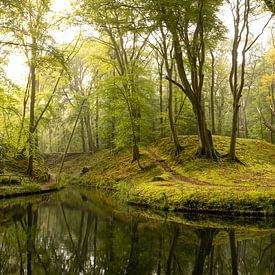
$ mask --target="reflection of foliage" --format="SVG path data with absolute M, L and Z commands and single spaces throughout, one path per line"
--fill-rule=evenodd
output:
M 93 191 L 80 194 L 76 193 L 64 193 L 60 203 L 52 201 L 40 207 L 22 204 L 24 211 L 21 215 L 16 217 L 18 211 L 14 211 L 14 221 L 0 227 L 0 258 L 0 274 L 20 274 L 20 267 L 26 270 L 28 259 L 25 249 L 27 243 L 32 262 L 31 266 L 33 274 L 127 274 L 169 274 L 190 274 L 196 266 L 205 270 L 211 268 L 213 273 L 227 274 L 231 273 L 231 254 L 227 229 L 200 228 L 172 223 L 141 218 L 137 211 L 114 209 L 114 203 L 110 209 L 105 198 L 99 197 Z M 272 270 L 272 255 L 274 255 L 274 237 L 268 230 L 262 237 L 262 232 L 254 232 L 253 235 L 248 235 L 249 230 L 242 226 L 243 230 L 235 230 L 235 236 L 238 241 L 238 251 L 241 261 L 236 262 L 241 273 L 245 270 L 251 275 L 256 270 L 258 262 L 262 274 L 269 274 Z M 201 258 L 199 251 L 206 244 Z

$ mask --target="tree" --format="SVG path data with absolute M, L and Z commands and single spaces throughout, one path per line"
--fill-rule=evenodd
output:
M 230 3 L 234 22 L 234 36 L 233 41 L 231 59 L 232 57 L 231 66 L 231 70 L 229 79 L 230 87 L 233 98 L 233 112 L 232 123 L 231 138 L 229 154 L 229 158 L 232 160 L 239 160 L 236 156 L 236 145 L 238 125 L 239 120 L 240 100 L 242 96 L 243 90 L 245 84 L 246 62 L 248 52 L 255 43 L 262 33 L 262 32 L 257 36 L 250 41 L 250 21 L 251 17 L 257 8 L 257 4 L 251 5 L 252 4 L 250 0 L 236 0 L 235 2 L 231 1 L 227 1 Z M 271 19 L 270 17 L 263 29 L 266 27 Z M 239 55 L 241 60 L 239 64 L 239 62 Z
M 122 3 L 113 1 L 106 0 L 104 1 L 83 1 L 81 7 L 81 15 L 86 22 L 96 26 L 99 31 L 103 34 L 100 39 L 103 44 L 108 44 L 110 48 L 109 56 L 112 61 L 114 69 L 113 73 L 114 79 L 113 87 L 121 96 L 126 106 L 129 118 L 131 133 L 133 153 L 132 162 L 137 161 L 140 168 L 139 157 L 139 143 L 141 139 L 141 121 L 142 117 L 141 106 L 141 89 L 145 89 L 141 85 L 144 79 L 144 68 L 148 62 L 144 57 L 146 56 L 146 45 L 149 35 L 145 34 L 145 38 L 141 36 L 144 26 L 139 20 L 139 16 L 135 9 Z M 82 10 L 86 11 L 83 14 Z
M 41 50 L 45 49 L 44 44 L 49 38 L 47 34 L 47 15 L 49 11 L 50 1 L 41 1 L 34 2 L 32 1 L 18 1 L 11 3 L 7 3 L 6 16 L 11 18 L 6 23 L 7 32 L 11 32 L 15 40 L 14 44 L 23 47 L 26 56 L 28 60 L 28 64 L 30 72 L 28 89 L 30 89 L 29 104 L 29 125 L 28 146 L 29 156 L 27 174 L 31 176 L 33 175 L 33 164 L 35 152 L 35 106 L 38 83 L 37 76 L 37 70 L 39 62 L 39 58 L 41 55 Z M 24 111 L 27 103 L 27 97 L 24 103 Z
M 271 65 L 271 74 L 263 76 L 262 79 L 263 84 L 267 86 L 268 88 L 268 93 L 267 100 L 269 101 L 270 117 L 270 121 L 268 121 L 262 111 L 261 107 L 258 108 L 259 113 L 261 117 L 263 120 L 264 125 L 270 130 L 270 141 L 273 142 L 273 136 L 275 136 L 275 127 L 274 123 L 275 119 L 275 79 L 274 75 L 275 73 L 275 51 L 274 46 L 266 55 L 266 59 L 267 63 Z
M 172 44 L 172 40 L 170 34 L 164 27 L 165 26 L 160 25 L 158 29 L 154 32 L 156 33 L 155 37 L 155 41 L 156 45 L 153 47 L 158 50 L 158 55 L 160 55 L 162 59 L 161 67 L 160 84 L 161 84 L 160 89 L 160 102 L 161 118 L 162 119 L 162 82 L 163 74 L 162 76 L 163 67 L 164 65 L 168 80 L 173 78 L 173 72 L 175 68 L 174 55 L 174 49 Z M 176 156 L 182 149 L 179 141 L 177 132 L 176 127 L 176 117 L 174 117 L 173 108 L 173 82 L 169 80 L 168 87 L 168 113 L 169 123 L 172 139 L 174 143 Z M 161 128 L 162 127 L 163 121 L 161 119 Z
M 197 119 L 199 140 L 199 146 L 198 155 L 214 159 L 218 158 L 214 147 L 211 134 L 207 127 L 203 99 L 204 69 L 206 52 L 207 40 L 210 39 L 210 34 L 219 30 L 218 25 L 220 23 L 216 15 L 219 6 L 222 1 L 199 1 L 175 1 L 171 2 L 165 1 L 152 1 L 154 10 L 155 16 L 159 21 L 164 23 L 172 36 L 173 44 L 175 52 L 175 58 L 177 66 L 177 71 L 180 79 L 180 83 L 168 77 L 169 80 L 180 88 L 186 95 L 190 101 Z

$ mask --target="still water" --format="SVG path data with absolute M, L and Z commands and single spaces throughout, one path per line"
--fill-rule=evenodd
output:
M 162 212 L 157 213 L 135 208 L 118 206 L 114 201 L 106 195 L 93 190 L 66 190 L 54 194 L 0 202 L 0 274 L 130 274 L 275 274 L 275 219 L 238 219 L 231 220 L 227 218 L 219 219 L 212 217 L 179 214 L 170 216 Z

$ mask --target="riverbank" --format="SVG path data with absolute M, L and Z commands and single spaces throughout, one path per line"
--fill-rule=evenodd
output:
M 60 190 L 64 188 L 65 187 L 58 184 L 44 184 L 32 183 L 34 184 L 29 183 L 21 186 L 20 185 L 12 186 L 1 186 L 0 189 L 0 199 L 12 198 L 40 194 L 44 194 Z
M 48 192 L 56 191 L 62 188 L 62 184 L 56 184 L 54 178 L 50 177 L 43 158 L 38 155 L 34 161 L 33 170 L 33 176 L 29 177 L 26 173 L 28 165 L 28 158 L 24 155 L 19 155 L 14 153 L 14 148 L 6 144 L 4 145 L 5 150 L 0 156 L 0 199 L 27 196 L 37 194 L 50 193 Z
M 147 148 L 141 148 L 141 165 L 145 168 L 141 170 L 137 165 L 131 163 L 131 150 L 122 150 L 112 155 L 107 149 L 93 154 L 79 154 L 65 162 L 64 171 L 69 178 L 72 185 L 94 186 L 103 189 L 113 189 L 117 198 L 133 204 L 162 209 L 193 212 L 203 212 L 223 214 L 246 215 L 275 215 L 275 146 L 263 141 L 247 139 L 238 139 L 237 148 L 237 156 L 245 165 L 234 163 L 222 158 L 215 162 L 195 157 L 197 146 L 197 136 L 184 136 L 179 139 L 184 149 L 180 155 L 174 157 L 173 145 L 169 139 L 163 139 Z M 226 137 L 214 136 L 214 142 L 217 150 L 223 155 L 227 152 L 230 139 Z M 89 172 L 82 174 L 81 171 L 83 167 L 89 167 Z

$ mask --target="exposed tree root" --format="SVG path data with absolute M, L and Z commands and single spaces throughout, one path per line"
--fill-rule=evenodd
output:
M 244 166 L 245 166 L 247 165 L 243 162 L 237 157 L 236 157 L 233 159 L 231 158 L 229 153 L 223 155 L 221 155 L 221 158 L 226 158 L 231 161 L 234 162 L 238 163 Z
M 201 149 L 203 148 L 198 148 L 198 149 L 195 156 L 199 158 L 204 158 L 209 159 L 214 161 L 218 161 L 218 159 L 219 159 L 221 155 L 217 150 L 213 150 L 212 152 L 205 152 Z

